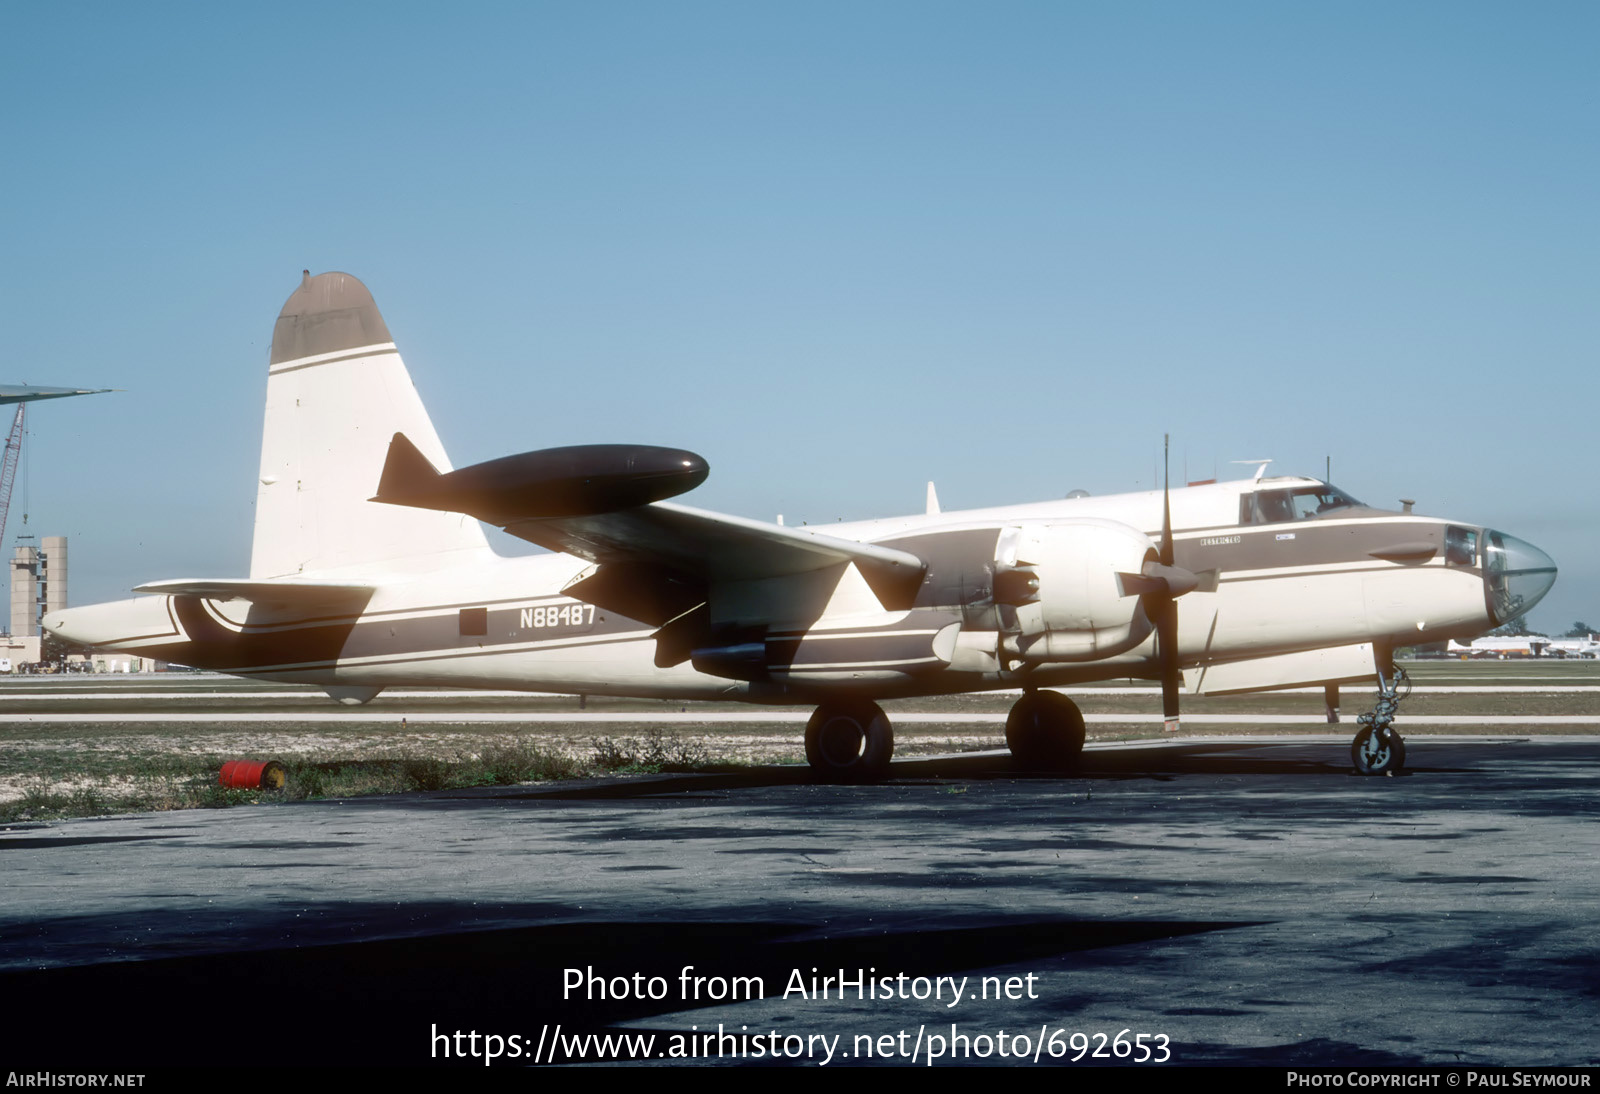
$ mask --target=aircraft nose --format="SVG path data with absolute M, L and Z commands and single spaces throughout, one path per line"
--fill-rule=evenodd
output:
M 1540 549 L 1515 537 L 1488 529 L 1485 565 L 1486 596 L 1493 622 L 1498 626 L 1526 613 L 1544 597 L 1556 580 L 1557 568 L 1552 558 Z

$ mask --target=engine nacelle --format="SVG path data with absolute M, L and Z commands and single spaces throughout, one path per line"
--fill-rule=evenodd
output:
M 1139 595 L 1125 592 L 1119 573 L 1139 574 L 1145 562 L 1158 558 L 1157 546 L 1145 533 L 1118 521 L 1082 519 L 1048 524 L 1026 525 L 1003 530 L 997 544 L 995 590 L 1001 617 L 1003 650 L 1012 657 L 1034 663 L 1092 661 L 1125 652 L 1144 642 L 1153 629 Z

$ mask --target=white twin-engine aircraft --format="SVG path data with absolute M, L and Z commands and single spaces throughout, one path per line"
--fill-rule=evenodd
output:
M 1328 684 L 1331 719 L 1337 684 L 1377 677 L 1380 696 L 1351 747 L 1359 771 L 1384 774 L 1404 765 L 1403 740 L 1390 724 L 1404 686 L 1391 661 L 1394 647 L 1478 634 L 1528 611 L 1555 582 L 1553 560 L 1527 543 L 1481 526 L 1368 508 L 1322 480 L 1264 477 L 1176 489 L 941 514 L 930 493 L 928 513 L 810 530 L 706 512 L 662 501 L 704 481 L 709 465 L 691 452 L 647 446 L 601 445 L 534 451 L 453 471 L 372 297 L 359 280 L 343 273 L 308 274 L 281 311 L 273 335 L 250 578 L 182 579 L 140 585 L 141 598 L 50 613 L 45 626 L 68 641 L 261 679 L 318 684 L 340 702 L 365 702 L 390 685 L 427 685 L 816 705 L 804 735 L 808 759 L 820 775 L 841 780 L 882 777 L 892 754 L 892 729 L 876 699 L 1020 687 L 1005 730 L 1015 760 L 1029 768 L 1071 769 L 1084 743 L 1084 720 L 1072 700 L 1049 688 L 1128 676 L 1161 680 L 1168 729 L 1176 729 L 1181 673 L 1193 693 L 1240 692 Z M 480 520 L 556 553 L 507 559 L 490 550 Z

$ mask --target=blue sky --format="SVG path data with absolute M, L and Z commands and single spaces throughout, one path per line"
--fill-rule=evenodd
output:
M 74 603 L 116 598 L 144 579 L 245 573 L 271 321 L 304 269 L 349 271 L 369 284 L 457 465 L 542 446 L 622 440 L 690 447 L 711 460 L 712 478 L 686 502 L 751 516 L 820 522 L 918 510 L 929 478 L 948 509 L 1149 487 L 1163 431 L 1173 434 L 1175 474 L 1228 476 L 1228 460 L 1273 456 L 1275 471 L 1319 474 L 1331 455 L 1335 481 L 1360 498 L 1503 528 L 1548 550 L 1563 576 L 1531 622 L 1548 630 L 1600 619 L 1600 491 L 1593 484 L 1600 290 L 1600 8 L 1592 4 L 1356 3 L 803 3 L 11 5 L 2 16 L 4 380 L 125 388 L 117 394 L 39 406 L 8 530 L 71 536 Z

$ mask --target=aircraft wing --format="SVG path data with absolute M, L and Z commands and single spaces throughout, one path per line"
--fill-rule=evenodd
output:
M 910 608 L 925 573 L 925 561 L 909 552 L 662 502 L 704 480 L 708 470 L 704 460 L 687 451 L 630 445 L 598 445 L 531 452 L 440 474 L 402 433 L 394 435 L 374 502 L 467 513 L 538 545 L 596 563 L 601 569 L 580 575 L 564 592 L 659 625 L 704 601 L 708 586 L 794 577 L 854 564 L 887 610 Z
M 704 629 L 706 606 L 715 586 L 766 590 L 743 604 L 757 615 L 786 614 L 816 591 L 833 587 L 846 567 L 853 564 L 886 611 L 910 610 L 921 586 L 926 565 L 917 555 L 893 549 L 661 502 L 583 517 L 512 521 L 503 527 L 514 536 L 597 563 L 563 588 L 563 594 L 659 627 L 656 664 L 666 666 L 689 658 Z
M 808 531 L 661 502 L 647 506 L 580 517 L 515 521 L 504 526 L 507 532 L 539 545 L 597 562 L 662 565 L 682 574 L 706 580 L 742 581 L 795 575 L 854 561 L 871 585 L 909 583 L 914 591 L 925 568 L 922 559 L 905 551 L 831 537 Z

